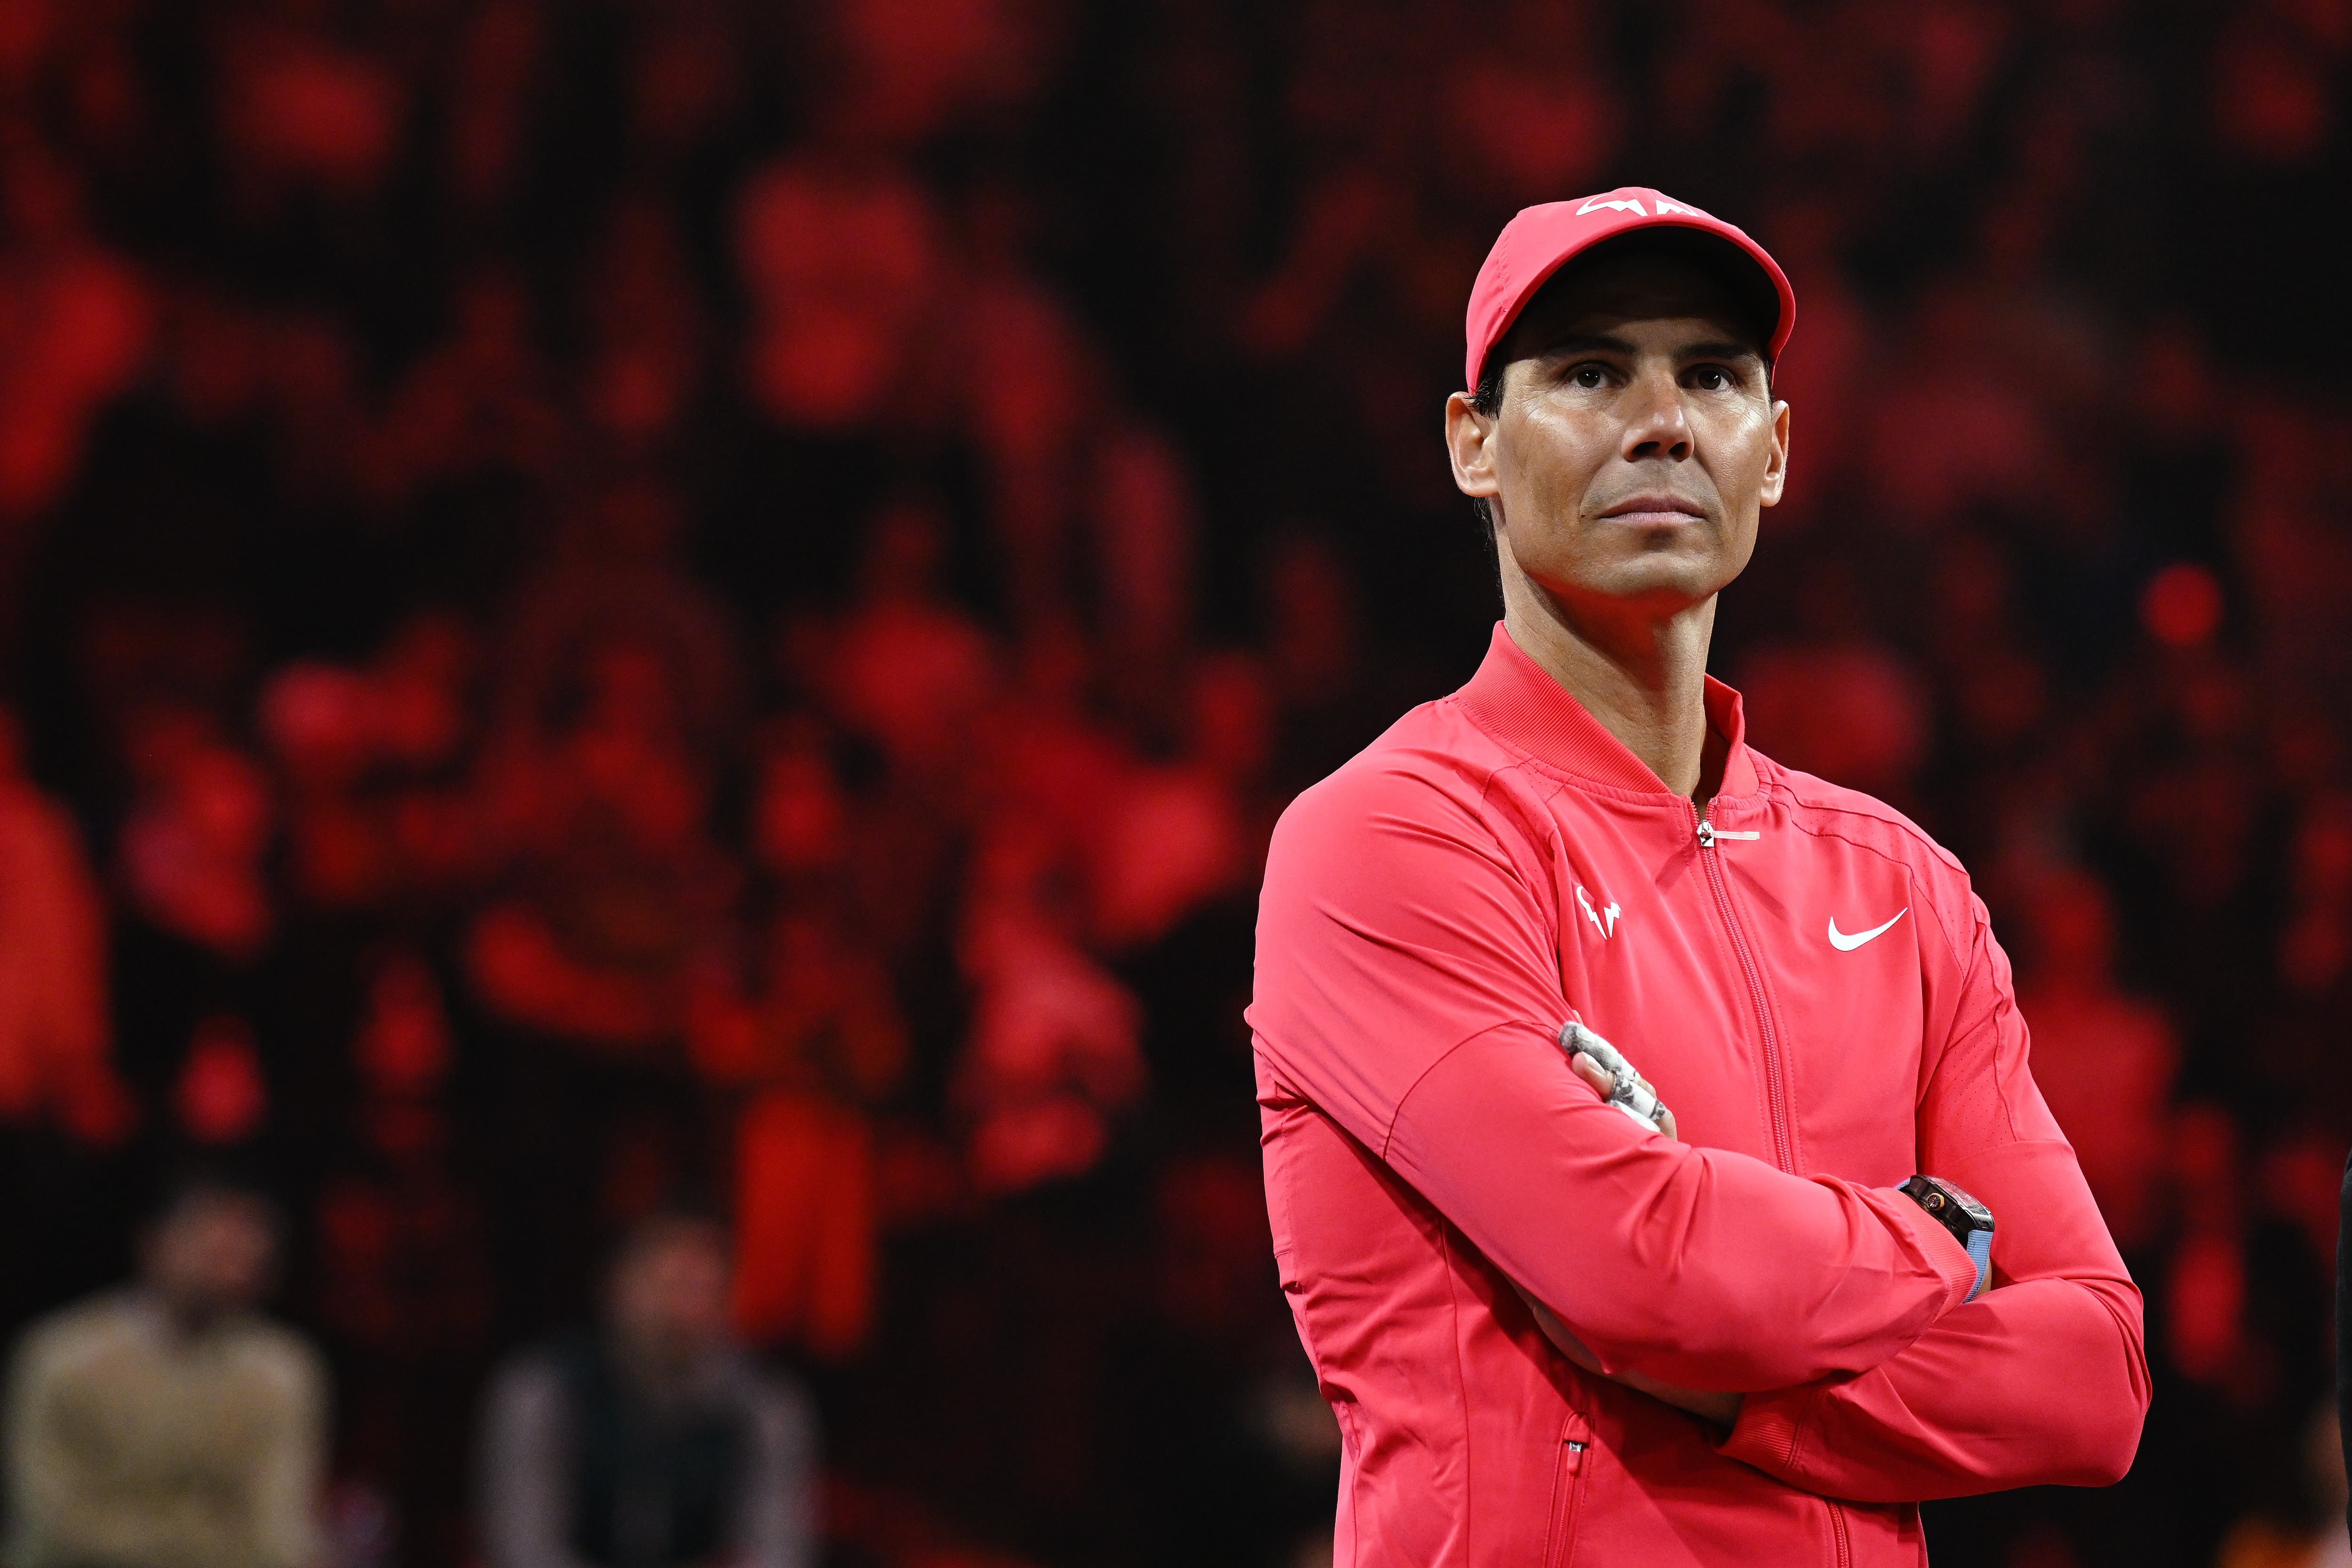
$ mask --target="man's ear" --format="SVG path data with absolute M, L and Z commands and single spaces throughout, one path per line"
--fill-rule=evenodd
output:
M 1772 431 L 1770 455 L 1759 494 L 1760 505 L 1768 507 L 1777 505 L 1783 494 L 1790 452 L 1790 406 L 1786 401 L 1776 401 L 1772 406 Z
M 1496 421 L 1473 407 L 1469 394 L 1456 391 L 1448 397 L 1445 407 L 1445 436 L 1456 487 L 1466 496 L 1491 500 L 1499 494 L 1499 485 L 1493 470 L 1493 436 Z

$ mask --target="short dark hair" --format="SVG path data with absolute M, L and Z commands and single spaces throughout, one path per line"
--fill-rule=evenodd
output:
M 1593 246 L 1554 274 L 1522 307 L 1513 323 L 1487 354 L 1468 401 L 1473 411 L 1492 420 L 1502 409 L 1504 373 L 1513 356 L 1507 351 L 1518 320 L 1526 319 L 1544 298 L 1604 259 L 1636 254 L 1689 261 L 1721 279 L 1746 316 L 1763 365 L 1768 399 L 1774 368 L 1770 349 L 1773 318 L 1761 313 L 1780 308 L 1776 292 L 1768 301 L 1756 285 L 1762 281 L 1767 293 L 1770 288 L 1744 253 L 1702 230 L 1668 227 L 1638 230 Z M 1495 527 L 1492 506 L 1486 497 L 1471 497 L 1472 510 L 1485 536 L 1491 538 Z
M 201 1163 L 170 1171 L 146 1216 L 142 1228 L 150 1234 L 173 1223 L 194 1209 L 214 1204 L 242 1207 L 262 1218 L 276 1242 L 284 1242 L 287 1228 L 285 1212 L 276 1198 L 266 1187 L 231 1169 Z
M 604 1273 L 608 1280 L 646 1255 L 681 1239 L 715 1241 L 719 1250 L 732 1257 L 735 1240 L 730 1218 L 719 1206 L 707 1201 L 698 1193 L 666 1197 L 653 1207 L 627 1221 L 612 1239 L 605 1254 Z

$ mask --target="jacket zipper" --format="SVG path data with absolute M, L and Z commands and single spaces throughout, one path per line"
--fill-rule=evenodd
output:
M 1793 1172 L 1794 1165 L 1777 1034 L 1761 984 L 1760 973 L 1732 908 L 1727 880 L 1720 867 L 1716 843 L 1722 839 L 1754 840 L 1759 836 L 1752 831 L 1727 832 L 1717 830 L 1692 804 L 1689 808 L 1695 820 L 1695 833 L 1722 919 L 1740 961 L 1760 1030 L 1765 1057 L 1768 1095 L 1772 1119 L 1777 1159 L 1782 1170 Z M 1853 1561 L 1850 1534 L 1843 1508 L 1835 1501 L 1823 1500 L 1830 1519 L 1837 1568 L 1851 1568 Z
M 1544 1561 L 1545 1568 L 1569 1568 L 1573 1555 L 1575 1532 L 1580 1511 L 1578 1507 L 1582 1462 L 1589 1443 L 1584 1439 L 1566 1438 L 1563 1442 L 1555 1480 L 1555 1493 Z
M 1742 967 L 1759 1028 L 1765 1060 L 1768 1095 L 1778 1164 L 1783 1171 L 1793 1173 L 1795 1167 L 1778 1040 L 1761 982 L 1760 972 L 1736 917 L 1716 846 L 1722 838 L 1755 839 L 1755 832 L 1727 833 L 1717 831 L 1708 820 L 1699 816 L 1695 803 L 1685 801 L 1693 817 L 1697 843 L 1722 919 Z

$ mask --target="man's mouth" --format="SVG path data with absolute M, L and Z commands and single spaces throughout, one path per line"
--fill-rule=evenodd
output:
M 1685 497 L 1667 493 L 1647 493 L 1627 497 L 1614 504 L 1599 515 L 1604 519 L 1621 521 L 1638 526 L 1675 526 L 1705 519 L 1706 513 L 1698 504 Z

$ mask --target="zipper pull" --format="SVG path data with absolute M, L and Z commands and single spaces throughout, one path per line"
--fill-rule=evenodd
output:
M 1703 849 L 1713 849 L 1718 840 L 1757 841 L 1760 838 L 1759 832 L 1753 831 L 1741 831 L 1716 830 L 1706 819 L 1701 819 L 1697 827 L 1697 841 Z

